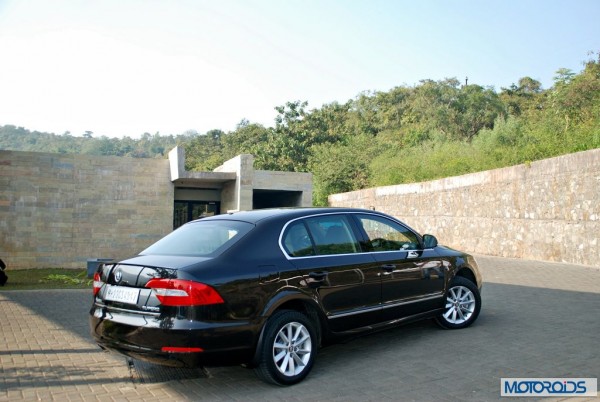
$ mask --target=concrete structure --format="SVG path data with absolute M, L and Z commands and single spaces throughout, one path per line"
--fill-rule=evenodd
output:
M 222 165 L 213 172 L 189 172 L 185 170 L 185 156 L 182 148 L 177 147 L 169 153 L 169 160 L 164 160 L 65 154 L 0 151 L 0 256 L 11 269 L 59 267 L 68 268 L 84 268 L 88 258 L 106 258 L 121 259 L 135 254 L 188 220 L 223 212 L 281 206 L 310 206 L 312 197 L 312 175 L 308 173 L 254 171 L 252 155 L 240 155 Z
M 169 152 L 171 179 L 175 186 L 176 193 L 188 190 L 186 197 L 194 197 L 188 192 L 200 189 L 214 192 L 212 198 L 220 198 L 222 212 L 227 212 L 285 206 L 312 206 L 312 173 L 266 171 L 254 170 L 253 163 L 254 159 L 252 155 L 246 154 L 239 155 L 218 167 L 212 172 L 191 172 L 185 170 L 185 158 L 184 149 L 178 146 Z M 207 197 L 207 193 L 198 193 L 197 197 Z M 176 200 L 180 198 L 176 196 Z
M 420 183 L 374 188 L 329 196 L 329 203 L 333 206 L 372 208 L 386 212 L 404 221 L 422 233 L 431 233 L 437 236 L 441 243 L 467 251 L 488 255 L 574 263 L 600 267 L 600 149 L 596 149 L 511 167 Z

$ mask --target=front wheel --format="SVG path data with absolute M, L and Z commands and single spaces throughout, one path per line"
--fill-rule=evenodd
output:
M 259 365 L 255 369 L 256 374 L 265 381 L 279 385 L 291 385 L 302 381 L 308 374 L 312 368 L 317 350 L 316 339 L 316 334 L 313 323 L 304 314 L 294 311 L 286 310 L 278 312 L 271 317 L 266 325 L 260 355 Z
M 479 314 L 481 306 L 481 298 L 477 286 L 467 279 L 462 277 L 455 277 L 449 287 L 446 297 L 445 311 L 436 318 L 436 322 L 442 327 L 448 329 L 458 329 L 467 327 L 475 321 Z

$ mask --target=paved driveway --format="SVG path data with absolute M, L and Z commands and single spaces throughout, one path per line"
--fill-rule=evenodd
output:
M 277 400 L 302 401 L 422 400 L 429 401 L 500 400 L 500 377 L 600 377 L 600 268 L 496 258 L 480 256 L 478 260 L 484 274 L 483 307 L 478 321 L 466 330 L 444 331 L 427 321 L 363 337 L 322 349 L 312 372 L 304 382 L 292 387 L 283 388 L 265 384 L 256 379 L 252 371 L 237 367 L 186 370 L 166 369 L 135 362 L 131 365 L 122 357 L 100 351 L 88 336 L 87 311 L 92 298 L 89 291 L 0 291 L 0 401 L 36 400 L 214 400 L 218 401 Z

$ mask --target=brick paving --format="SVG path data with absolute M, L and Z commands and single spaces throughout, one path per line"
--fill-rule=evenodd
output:
M 467 330 L 451 331 L 440 330 L 429 320 L 362 337 L 322 349 L 312 372 L 305 381 L 295 386 L 285 388 L 268 385 L 258 380 L 251 371 L 238 367 L 210 368 L 206 370 L 185 371 L 151 367 L 136 363 L 131 367 L 123 357 L 102 351 L 90 340 L 86 313 L 91 303 L 90 291 L 75 290 L 19 291 L 0 291 L 0 401 L 95 401 L 176 401 L 199 400 L 224 401 L 318 401 L 408 400 L 425 401 L 500 400 L 500 377 L 600 377 L 600 268 L 479 256 L 478 260 L 484 276 L 483 307 L 478 321 Z M 586 398 L 572 398 L 584 402 Z

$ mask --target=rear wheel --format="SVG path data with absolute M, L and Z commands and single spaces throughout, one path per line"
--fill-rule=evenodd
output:
M 316 334 L 313 323 L 303 314 L 296 311 L 285 310 L 275 313 L 266 324 L 260 355 L 259 365 L 254 369 L 258 376 L 265 381 L 279 385 L 291 385 L 302 381 L 308 374 L 312 368 L 317 350 L 316 339 Z
M 449 287 L 446 297 L 446 302 L 444 312 L 437 317 L 436 321 L 441 327 L 449 329 L 458 329 L 467 327 L 473 323 L 479 314 L 481 306 L 481 298 L 477 286 L 467 279 L 462 277 L 455 277 Z

